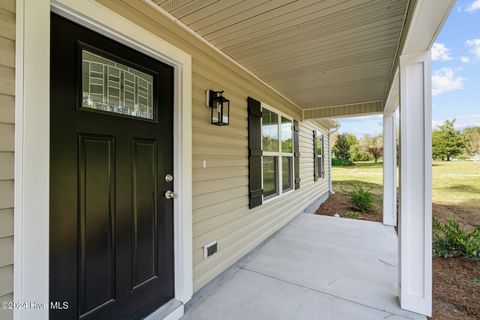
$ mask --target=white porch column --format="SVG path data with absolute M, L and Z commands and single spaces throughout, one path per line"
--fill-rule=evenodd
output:
M 431 190 L 431 129 L 431 71 L 430 50 L 400 56 L 400 195 L 399 246 L 399 295 L 402 308 L 427 315 L 431 315 L 432 305 L 432 213 Z
M 384 114 L 383 119 L 383 222 L 385 225 L 396 226 L 397 222 L 397 209 L 396 170 L 396 148 L 395 113 L 391 114 Z

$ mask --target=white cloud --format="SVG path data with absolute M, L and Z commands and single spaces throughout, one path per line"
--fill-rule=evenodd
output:
M 471 61 L 469 57 L 463 56 L 460 57 L 461 62 L 466 64 L 470 62 Z
M 432 76 L 432 93 L 434 96 L 438 94 L 455 90 L 463 88 L 463 84 L 466 79 L 462 77 L 455 75 L 455 71 L 451 68 L 441 68 L 440 70 L 436 70 Z
M 476 11 L 480 9 L 480 0 L 475 0 L 468 6 L 465 9 L 466 12 L 470 12 L 471 13 Z
M 475 39 L 467 40 L 466 43 L 467 46 L 470 47 L 470 51 L 480 59 L 480 38 Z
M 458 130 L 462 130 L 469 127 L 480 126 L 480 114 L 472 114 L 470 115 L 465 115 L 454 117 L 456 120 L 455 124 L 455 128 Z M 445 119 L 443 120 L 432 120 L 432 125 L 433 129 L 437 128 L 443 123 Z M 451 118 L 448 119 L 451 120 Z
M 432 60 L 436 61 L 438 60 L 443 61 L 447 61 L 452 59 L 449 52 L 450 49 L 445 46 L 444 44 L 435 42 L 432 47 L 431 52 L 431 54 Z
M 480 126 L 480 114 L 474 114 L 472 115 L 468 115 L 456 117 L 456 121 L 455 126 L 457 129 L 462 130 L 468 127 L 479 126 Z
M 433 129 L 437 129 L 444 121 L 445 120 L 432 120 L 432 127 Z

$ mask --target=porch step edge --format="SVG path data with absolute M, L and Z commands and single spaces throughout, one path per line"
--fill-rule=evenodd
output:
M 177 320 L 181 318 L 184 314 L 184 304 L 180 301 L 176 299 L 172 299 L 161 307 L 146 317 L 144 320 Z

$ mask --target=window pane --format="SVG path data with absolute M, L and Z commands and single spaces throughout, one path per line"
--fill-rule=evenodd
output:
M 281 119 L 281 130 L 282 148 L 282 152 L 288 153 L 292 153 L 293 152 L 292 133 L 292 121 L 283 117 Z
M 323 178 L 323 159 L 320 155 L 318 158 L 317 156 L 318 168 L 318 174 L 319 178 Z
M 262 133 L 263 151 L 278 152 L 279 150 L 279 136 L 278 138 L 279 132 L 278 116 L 276 113 L 272 112 L 267 109 L 262 109 Z
M 150 75 L 85 50 L 82 50 L 82 107 L 148 119 L 153 119 L 153 76 Z
M 274 195 L 278 193 L 277 186 L 278 185 L 277 180 L 277 161 L 278 157 L 273 157 L 263 156 L 263 193 L 264 197 L 268 197 Z
M 317 136 L 317 154 L 318 156 L 322 156 L 322 155 L 323 147 L 322 149 L 323 137 L 322 139 L 323 135 L 321 134 Z
M 284 157 L 286 156 L 282 157 L 282 191 L 286 191 L 292 188 L 293 184 L 292 173 L 292 167 L 293 157 Z

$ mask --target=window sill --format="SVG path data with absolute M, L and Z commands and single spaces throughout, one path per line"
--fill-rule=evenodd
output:
M 274 195 L 276 196 L 271 196 L 266 199 L 263 199 L 262 204 L 266 204 L 274 201 L 288 195 L 289 194 L 294 192 L 295 190 L 296 189 L 292 188 L 288 190 L 284 192 L 283 192 L 280 194 Z

